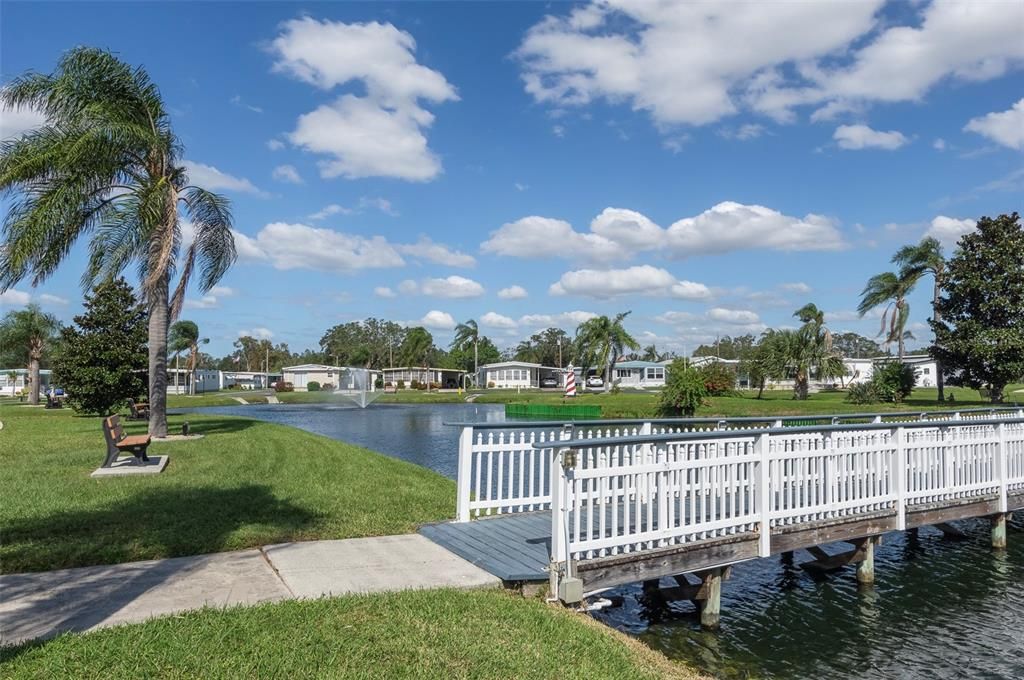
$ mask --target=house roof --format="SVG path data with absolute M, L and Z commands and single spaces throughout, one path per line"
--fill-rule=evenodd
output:
M 433 367 L 428 367 L 415 366 L 411 367 L 397 367 L 377 369 L 382 372 L 407 371 L 421 371 L 423 370 L 434 371 L 467 373 L 467 371 L 460 369 L 456 369 Z
M 481 365 L 479 368 L 483 369 L 488 368 L 508 367 L 512 366 L 516 367 L 539 368 L 555 368 L 553 367 L 545 367 L 541 364 L 522 361 L 518 361 L 512 360 Z
M 660 363 L 652 361 L 631 360 L 629 361 L 623 361 L 615 364 L 615 369 L 631 369 L 635 368 L 640 369 L 651 367 L 656 368 L 664 368 L 664 365 Z
M 282 368 L 282 371 L 321 371 L 325 370 L 330 371 L 338 371 L 345 370 L 346 367 L 331 366 L 322 364 L 309 363 L 300 365 L 286 367 Z

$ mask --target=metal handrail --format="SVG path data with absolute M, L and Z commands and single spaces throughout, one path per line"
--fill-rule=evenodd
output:
M 783 422 L 814 420 L 843 420 L 873 418 L 919 417 L 922 421 L 934 416 L 1007 411 L 1017 411 L 1024 407 L 1016 403 L 1010 406 L 990 407 L 979 407 L 966 409 L 892 412 L 852 413 L 769 416 L 678 418 L 589 419 L 585 420 L 474 422 L 468 421 L 443 422 L 444 426 L 461 427 L 472 427 L 476 429 L 497 429 L 559 427 L 566 424 L 572 424 L 578 427 L 600 427 L 614 425 L 627 425 L 644 423 L 661 424 L 696 424 Z M 795 428 L 787 428 L 790 432 Z
M 885 423 L 861 423 L 799 426 L 753 430 L 709 430 L 705 431 L 583 439 L 568 439 L 543 443 L 532 443 L 532 448 L 542 450 L 555 448 L 572 450 L 629 444 L 652 444 L 699 440 L 734 439 L 738 437 L 757 437 L 761 435 L 790 435 L 795 434 L 883 430 L 889 430 L 900 427 L 909 429 L 922 428 L 936 428 L 969 427 L 1010 423 L 1024 423 L 1024 417 L 999 419 L 984 419 L 964 421 L 920 421 Z

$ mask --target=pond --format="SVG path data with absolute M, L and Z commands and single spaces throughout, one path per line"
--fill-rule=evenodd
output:
M 1020 512 L 1009 528 L 1009 549 L 1001 554 L 990 549 L 988 527 L 984 520 L 962 524 L 969 538 L 951 541 L 933 529 L 922 529 L 918 539 L 889 533 L 876 553 L 876 584 L 873 589 L 859 589 L 851 568 L 821 577 L 774 558 L 739 564 L 723 590 L 722 629 L 715 633 L 702 631 L 689 603 L 663 607 L 646 600 L 639 585 L 620 588 L 611 594 L 622 597 L 623 606 L 598 611 L 597 619 L 637 637 L 662 653 L 722 678 L 768 677 L 791 678 L 859 677 L 940 679 L 952 678 L 1024 678 L 1024 524 Z M 442 423 L 456 421 L 503 422 L 503 405 L 458 404 L 374 405 L 364 410 L 341 405 L 315 404 L 311 405 L 259 405 L 196 409 L 203 413 L 246 416 L 289 425 L 362 446 L 427 467 L 453 479 L 456 475 L 458 429 Z M 796 562 L 810 560 L 807 554 L 797 553 Z

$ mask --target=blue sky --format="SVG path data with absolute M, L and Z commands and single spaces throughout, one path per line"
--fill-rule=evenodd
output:
M 240 260 L 210 296 L 194 291 L 184 313 L 211 337 L 210 353 L 224 355 L 240 332 L 264 334 L 297 350 L 315 346 L 326 327 L 370 315 L 426 325 L 445 346 L 454 323 L 472 318 L 502 347 L 551 324 L 571 330 L 588 315 L 633 310 L 628 326 L 641 341 L 683 353 L 721 334 L 734 335 L 793 324 L 792 311 L 811 300 L 828 311 L 833 329 L 876 334 L 878 321 L 852 314 L 866 278 L 888 268 L 892 251 L 931 232 L 950 244 L 979 216 L 1021 210 L 1024 193 L 1024 4 L 1018 2 L 954 3 L 753 3 L 705 5 L 492 3 L 4 3 L 0 53 L 3 82 L 28 69 L 50 71 L 63 51 L 80 44 L 108 48 L 130 63 L 144 65 L 159 84 L 185 148 L 191 179 L 232 198 Z M 57 275 L 36 290 L 24 282 L 0 297 L 0 311 L 37 301 L 66 320 L 80 310 L 81 246 Z M 925 342 L 930 281 L 912 299 L 912 329 Z M 40 121 L 25 111 L 3 113 L 3 135 L 12 135 Z

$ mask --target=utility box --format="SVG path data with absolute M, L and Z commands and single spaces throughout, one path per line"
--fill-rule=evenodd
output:
M 558 599 L 565 604 L 575 604 L 581 602 L 583 598 L 583 585 L 582 580 L 575 578 L 562 578 L 558 584 Z

